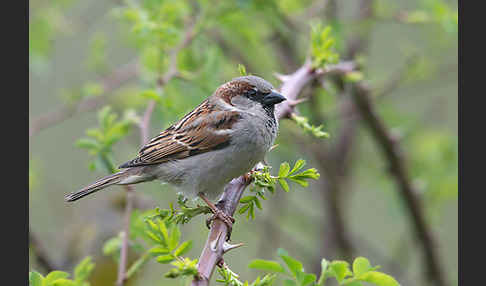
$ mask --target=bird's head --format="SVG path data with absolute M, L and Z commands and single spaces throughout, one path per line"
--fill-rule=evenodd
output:
M 241 109 L 249 109 L 262 107 L 266 110 L 270 110 L 273 112 L 273 106 L 287 99 L 276 91 L 272 85 L 264 79 L 257 76 L 249 75 L 235 78 L 219 87 L 215 92 L 215 96 L 219 97 L 229 104 Z

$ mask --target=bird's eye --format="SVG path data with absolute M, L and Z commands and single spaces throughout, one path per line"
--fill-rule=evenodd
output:
M 248 96 L 254 96 L 257 92 L 257 90 L 253 88 L 253 89 L 248 90 L 247 93 Z

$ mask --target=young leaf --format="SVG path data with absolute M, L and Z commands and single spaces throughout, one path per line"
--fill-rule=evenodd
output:
M 352 275 L 351 271 L 349 269 L 349 265 L 350 264 L 345 261 L 341 261 L 337 260 L 332 262 L 329 266 L 332 277 L 333 275 L 340 284 L 343 281 L 346 276 L 348 276 Z
M 242 64 L 238 64 L 238 70 L 241 76 L 246 76 L 247 74 L 245 66 Z
M 164 264 L 167 264 L 173 261 L 174 261 L 175 257 L 171 254 L 167 254 L 169 255 L 163 255 L 159 256 L 156 258 L 157 262 Z
M 174 252 L 175 257 L 176 256 L 180 256 L 183 255 L 189 251 L 192 247 L 192 241 L 185 241 L 187 242 L 183 242 Z
M 91 273 L 94 268 L 95 264 L 91 261 L 91 257 L 89 256 L 84 259 L 76 266 L 74 270 L 74 274 L 75 280 L 82 280 L 82 281 L 86 280 Z
M 43 283 L 46 285 L 48 285 L 52 283 L 56 280 L 58 279 L 67 278 L 69 275 L 69 273 L 55 270 L 55 271 L 50 272 L 45 278 Z
M 42 275 L 39 273 L 34 271 L 30 271 L 32 272 L 29 272 L 29 280 L 30 286 L 42 286 L 42 283 L 44 279 Z
M 56 286 L 74 286 L 81 285 L 75 281 L 63 278 L 55 280 L 52 284 L 45 284 L 43 285 Z M 85 283 L 83 284 L 81 284 L 83 286 L 88 285 Z
M 280 256 L 284 261 L 295 278 L 296 276 L 297 278 L 297 273 L 303 272 L 303 266 L 301 262 L 289 256 L 285 255 L 280 255 Z
M 171 251 L 175 249 L 179 243 L 180 237 L 181 237 L 181 233 L 179 228 L 176 224 L 172 224 L 171 229 L 172 229 L 170 233 L 170 238 L 168 242 L 169 249 L 171 250 Z
M 290 190 L 288 183 L 283 179 L 278 179 L 278 181 L 280 185 L 285 192 L 289 192 Z
M 152 254 L 154 254 L 161 255 L 170 253 L 169 249 L 166 248 L 161 246 L 157 246 L 153 247 L 148 251 Z
M 287 177 L 287 174 L 288 176 L 290 170 L 290 166 L 289 163 L 285 162 L 284 162 L 282 163 L 281 163 L 279 171 L 279 177 Z
M 252 261 L 251 261 L 249 265 L 247 266 L 250 268 L 257 269 L 265 271 L 274 272 L 284 273 L 285 271 L 283 267 L 277 262 L 268 260 L 256 259 Z
M 286 286 L 297 286 L 297 283 L 293 280 L 285 279 L 283 285 Z
M 354 261 L 352 266 L 354 275 L 356 277 L 358 277 L 364 273 L 369 271 L 371 270 L 371 266 L 368 260 L 369 259 L 367 259 L 363 257 L 357 257 Z
M 384 273 L 383 273 L 376 271 L 370 271 L 363 274 L 358 278 L 359 280 L 367 282 L 372 283 L 378 286 L 400 286 L 400 284 L 392 277 Z
M 288 175 L 290 176 L 291 175 L 299 171 L 303 168 L 306 163 L 306 161 L 302 159 L 299 159 L 295 164 L 294 166 Z

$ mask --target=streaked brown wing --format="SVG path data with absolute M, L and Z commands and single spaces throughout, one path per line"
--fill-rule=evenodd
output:
M 206 100 L 195 109 L 173 125 L 148 142 L 139 152 L 138 157 L 124 164 L 118 168 L 125 168 L 137 166 L 156 164 L 172 160 L 181 159 L 206 152 L 223 148 L 229 145 L 230 141 L 230 132 L 224 132 L 223 130 L 230 129 L 232 125 L 240 119 L 239 112 L 220 111 Z M 205 116 L 199 116 L 203 113 L 209 113 Z

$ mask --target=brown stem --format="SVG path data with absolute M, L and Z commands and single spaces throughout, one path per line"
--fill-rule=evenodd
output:
M 442 286 L 446 285 L 445 279 L 438 255 L 437 250 L 437 246 L 434 240 L 430 229 L 427 225 L 423 211 L 422 204 L 418 195 L 419 192 L 413 184 L 409 174 L 405 165 L 405 159 L 397 138 L 393 137 L 383 121 L 378 115 L 371 101 L 368 87 L 361 83 L 354 86 L 353 98 L 363 120 L 369 128 L 377 144 L 383 153 L 390 166 L 389 170 L 393 176 L 410 214 L 414 229 L 415 235 L 423 250 L 424 259 L 426 263 L 426 274 L 429 279 L 435 282 L 435 285 Z
M 119 263 L 117 280 L 116 285 L 118 286 L 122 286 L 127 277 L 125 272 L 127 264 L 128 256 L 128 246 L 130 227 L 130 218 L 132 210 L 134 192 L 134 188 L 130 185 L 124 186 L 126 193 L 126 204 L 124 214 L 124 219 L 122 235 L 122 243 L 120 251 L 120 258 Z

